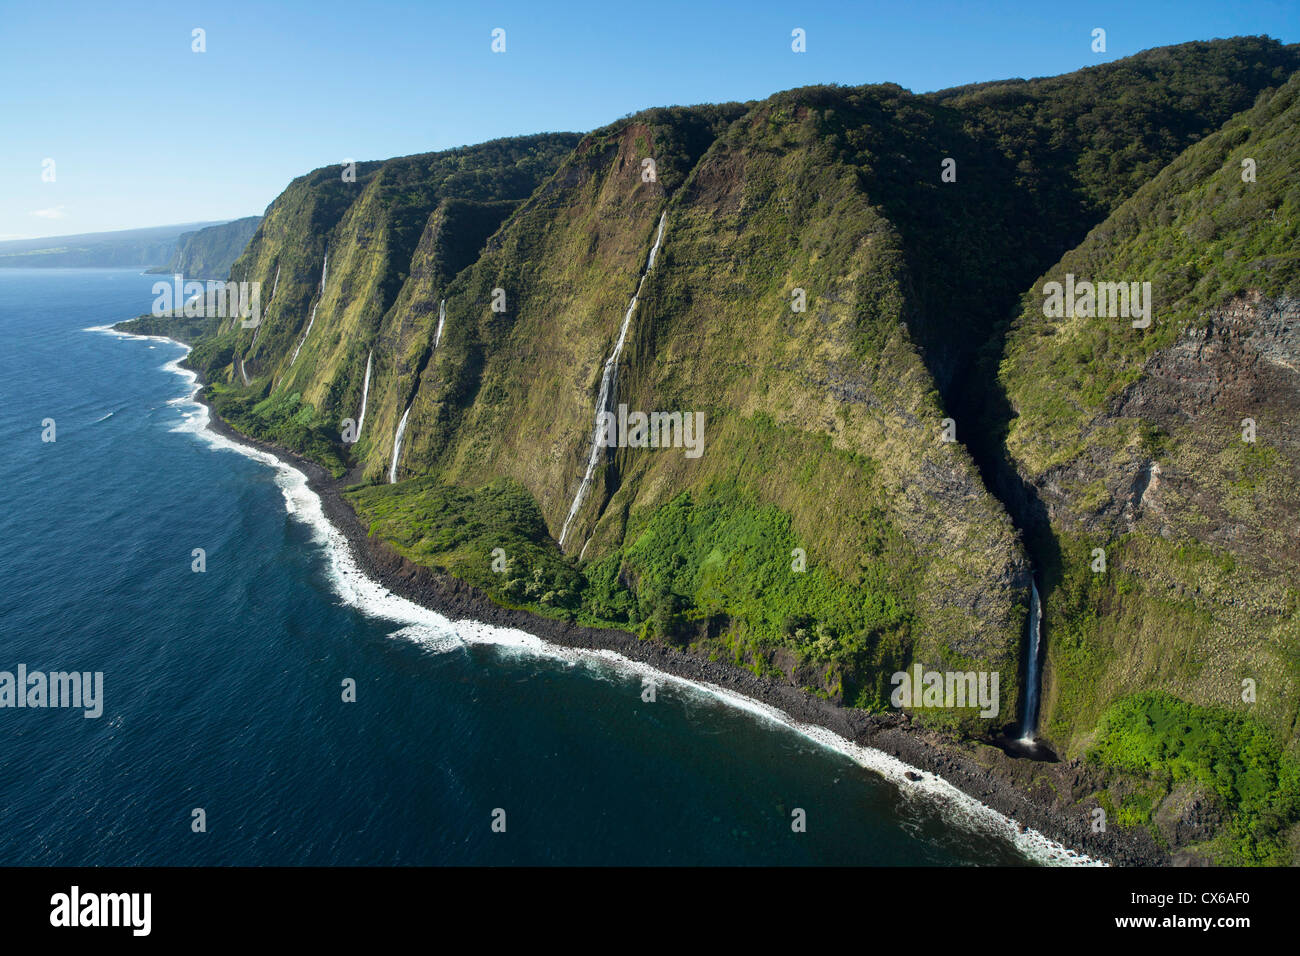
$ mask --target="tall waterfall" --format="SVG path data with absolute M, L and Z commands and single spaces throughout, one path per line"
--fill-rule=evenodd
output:
M 237 358 L 236 360 L 238 369 L 243 382 L 246 387 L 250 385 L 250 382 L 247 376 L 242 359 Z
M 323 295 L 327 273 L 328 259 L 328 255 L 326 254 L 323 265 L 320 289 L 320 294 L 315 305 L 312 310 L 308 326 L 296 348 L 291 358 L 290 367 L 294 364 L 302 347 L 305 343 L 311 331 L 321 299 Z
M 263 309 L 263 313 L 269 310 L 270 304 L 274 301 L 280 276 L 280 266 L 277 264 L 277 270 L 273 284 L 273 289 L 271 295 Z M 260 322 L 255 329 L 253 340 L 250 344 L 249 351 L 251 352 L 257 342 L 263 322 Z
M 390 467 L 389 478 L 389 483 L 395 483 L 397 479 L 397 470 L 400 459 L 402 442 L 409 414 L 412 406 L 409 404 L 399 423 L 395 437 L 393 455 Z M 435 335 L 434 350 L 436 350 L 440 342 L 445 321 L 445 299 L 440 301 L 439 320 Z M 369 378 L 369 362 L 368 360 L 367 373 L 367 383 Z M 358 438 L 361 432 L 358 428 Z
M 1024 742 L 1033 742 L 1037 719 L 1039 688 L 1039 660 L 1041 649 L 1042 613 L 1039 593 L 1035 583 L 1031 581 L 1031 598 L 1027 625 L 1029 641 L 1024 705 L 1020 739 Z
M 563 549 L 571 523 L 579 511 L 591 486 L 596 468 L 601 459 L 604 446 L 601 424 L 601 412 L 610 410 L 616 395 L 618 362 L 625 343 L 631 320 L 637 304 L 639 294 L 654 264 L 663 236 L 666 220 L 666 211 L 661 215 L 655 240 L 650 251 L 646 269 L 642 274 L 623 320 L 615 346 L 604 367 L 600 389 L 595 409 L 595 422 L 589 459 L 584 476 L 576 493 L 562 528 L 559 544 Z
M 368 392 L 371 376 L 372 367 L 373 349 L 369 353 L 364 377 L 363 388 L 363 394 L 356 435 L 356 439 L 359 441 L 363 429 L 366 410 Z
M 302 347 L 305 343 L 313 325 L 319 303 L 313 307 L 307 328 L 295 349 L 291 358 L 290 367 L 295 363 Z
M 408 406 L 399 423 L 396 434 L 392 461 L 390 466 L 389 483 L 395 483 L 398 465 L 400 457 L 402 440 L 411 408 L 411 406 Z

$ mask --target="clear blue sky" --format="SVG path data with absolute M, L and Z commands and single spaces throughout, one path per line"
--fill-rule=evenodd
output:
M 539 131 L 586 131 L 645 107 L 761 98 L 779 90 L 810 84 L 894 82 L 918 92 L 985 80 L 1058 74 L 1167 43 L 1264 33 L 1290 44 L 1300 39 L 1299 0 L 1064 3 L 1046 2 L 880 2 L 605 0 L 598 2 L 408 2 L 364 0 L 267 3 L 115 0 L 0 0 L 0 240 L 232 218 L 261 212 L 293 176 L 346 159 L 378 159 Z M 206 29 L 207 53 L 191 52 L 191 30 Z M 1093 27 L 1107 30 L 1107 53 L 1091 51 Z M 491 30 L 506 29 L 506 53 L 491 53 Z M 806 30 L 807 53 L 791 52 L 791 30 Z M 55 182 L 40 179 L 45 158 L 55 159 Z

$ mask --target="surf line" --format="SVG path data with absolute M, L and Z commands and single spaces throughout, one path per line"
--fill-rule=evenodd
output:
M 209 409 L 195 398 L 200 387 L 196 372 L 179 366 L 191 347 L 164 336 L 141 336 L 107 327 L 87 329 L 135 339 L 172 342 L 185 351 L 161 367 L 186 379 L 192 386 L 188 394 L 173 400 L 171 404 L 195 406 L 182 425 L 172 431 L 189 432 L 215 448 L 233 451 L 273 468 L 289 514 L 309 527 L 329 563 L 331 583 L 344 602 L 369 616 L 408 626 L 391 635 L 396 636 L 415 627 L 454 637 L 459 643 L 491 645 L 591 667 L 609 666 L 620 672 L 649 676 L 663 684 L 672 684 L 795 732 L 823 748 L 838 753 L 896 785 L 904 795 L 918 792 L 945 811 L 952 821 L 967 830 L 1004 839 L 1035 862 L 1052 865 L 1107 865 L 1029 828 L 1022 829 L 1012 820 L 937 775 L 914 767 L 882 751 L 860 745 L 818 725 L 800 722 L 776 707 L 717 685 L 672 675 L 610 650 L 556 646 L 531 633 L 467 619 L 455 621 L 396 594 L 362 571 L 353 554 L 351 542 L 325 515 L 321 498 L 311 487 L 305 474 L 273 454 L 228 438 L 212 429 Z

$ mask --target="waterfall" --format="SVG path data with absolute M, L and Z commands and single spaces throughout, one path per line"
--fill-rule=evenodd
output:
M 402 442 L 408 418 L 414 399 L 412 399 L 412 405 L 408 405 L 398 425 L 395 437 L 393 455 L 390 467 L 389 478 L 389 483 L 395 483 L 397 479 L 397 470 L 400 459 Z M 445 321 L 445 299 L 440 301 L 439 320 L 435 335 L 434 350 L 438 347 L 442 334 Z M 369 361 L 368 359 L 367 374 L 367 383 L 369 379 Z M 364 403 L 362 414 L 364 418 Z M 358 438 L 361 432 L 358 428 Z M 419 377 L 417 372 L 417 382 Z
M 368 356 L 367 364 L 364 377 L 362 402 L 358 422 L 356 437 L 357 441 L 360 440 L 365 418 L 367 399 L 372 367 L 373 348 Z
M 307 328 L 294 351 L 291 358 L 290 367 L 295 363 L 301 349 L 307 339 L 313 325 L 319 303 L 313 307 Z
M 305 343 L 309 335 L 314 322 L 319 305 L 324 292 L 325 284 L 327 274 L 328 256 L 326 253 L 323 266 L 320 289 L 320 295 L 315 306 L 313 307 L 307 328 L 302 337 L 291 358 L 290 367 L 294 364 L 302 347 Z
M 243 360 L 236 358 L 239 372 L 245 386 L 249 386 L 250 382 L 245 372 Z
M 264 316 L 275 297 L 280 276 L 280 266 L 277 264 L 277 270 L 273 284 L 273 290 L 263 310 Z M 257 342 L 263 322 L 259 322 L 255 329 L 254 336 L 249 348 L 250 354 Z
M 1037 720 L 1039 685 L 1039 660 L 1041 648 L 1042 612 L 1039 594 L 1035 583 L 1031 581 L 1031 597 L 1028 624 L 1028 660 L 1026 672 L 1025 700 L 1021 731 L 1021 742 L 1032 743 Z
M 637 304 L 639 294 L 654 264 L 663 236 L 666 219 L 666 210 L 659 221 L 657 235 L 650 251 L 646 269 L 642 274 L 623 320 L 615 347 L 605 363 L 598 397 L 595 409 L 595 422 L 589 458 L 584 476 L 578 488 L 564 523 L 558 543 L 563 549 L 571 523 L 579 511 L 592 483 L 595 470 L 601 459 L 604 446 L 601 424 L 601 412 L 609 410 L 616 395 L 618 362 L 625 343 L 631 320 Z
M 389 483 L 396 483 L 396 478 L 401 449 L 401 445 L 411 407 L 412 406 L 408 406 L 400 421 L 396 432 L 393 456 L 390 468 Z

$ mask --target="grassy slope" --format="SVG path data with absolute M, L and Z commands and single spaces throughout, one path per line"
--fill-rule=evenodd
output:
M 343 182 L 340 166 L 324 169 L 295 181 L 272 206 L 244 256 L 232 267 L 232 277 L 262 282 L 263 323 L 253 331 L 227 321 L 221 334 L 196 350 L 195 362 L 215 384 L 211 391 L 220 412 L 238 426 L 318 458 L 340 474 L 353 453 L 339 442 L 345 419 L 358 417 L 367 354 L 385 327 L 385 318 L 408 280 L 414 253 L 430 244 L 425 233 L 439 235 L 450 208 L 461 223 L 472 217 L 463 207 L 474 207 L 491 230 L 505 214 L 502 197 L 524 198 L 545 178 L 577 139 L 567 133 L 496 141 L 474 147 L 357 165 L 356 183 Z M 391 412 L 382 399 L 393 387 L 394 358 L 410 345 L 408 327 L 388 349 L 380 348 L 372 380 L 375 414 L 367 414 L 366 445 Z M 445 255 L 466 260 L 465 237 L 486 238 L 484 227 L 461 229 Z M 319 284 L 326 252 L 331 262 L 324 288 Z M 252 386 L 244 387 L 237 362 L 241 359 Z M 291 358 L 300 341 L 303 345 L 296 361 Z M 313 308 L 317 319 L 306 335 Z M 444 271 L 436 279 L 444 283 L 451 275 Z
M 166 266 L 147 271 L 165 274 L 179 273 L 194 279 L 226 279 L 231 267 L 240 256 L 260 224 L 261 216 L 251 216 L 184 234 L 180 238 L 176 252 Z
M 1015 713 L 1014 673 L 1025 575 L 1011 528 L 960 448 L 935 441 L 944 401 L 979 454 L 996 445 L 1001 411 L 982 407 L 1001 354 L 1001 321 L 1025 285 L 1159 168 L 1296 66 L 1296 48 L 1249 38 L 1160 49 L 1065 77 L 964 88 L 918 99 L 894 87 L 810 88 L 749 105 L 649 111 L 585 137 L 547 182 L 494 206 L 506 193 L 429 187 L 450 180 L 401 160 L 361 167 L 357 184 L 341 192 L 336 167 L 297 181 L 274 206 L 236 271 L 270 285 L 277 263 L 287 266 L 266 329 L 230 332 L 195 353 L 233 379 L 232 357 L 246 354 L 255 387 L 233 392 L 259 417 L 339 467 L 348 455 L 372 482 L 386 478 L 397 419 L 414 398 L 400 474 L 431 478 L 357 492 L 357 506 L 412 555 L 480 582 L 502 600 L 696 643 L 759 669 L 779 668 L 813 687 L 863 705 L 880 705 L 883 675 L 913 656 L 929 664 L 1003 669 L 1003 719 Z M 708 415 L 706 456 L 620 449 L 602 470 L 574 529 L 588 561 L 576 568 L 553 544 L 585 464 L 595 390 L 662 211 L 669 220 L 660 262 L 645 287 L 620 370 L 619 398 L 638 408 L 703 410 Z M 1048 562 L 1055 591 L 1047 609 L 1058 635 L 1108 617 L 1112 645 L 1136 627 L 1161 663 L 1138 671 L 1153 681 L 1194 645 L 1154 631 L 1156 615 L 1177 613 L 1178 633 L 1199 634 L 1204 610 L 1174 599 L 1127 604 L 1134 587 L 1113 588 L 1101 613 L 1093 578 L 1056 579 L 1075 559 Z M 1054 735 L 1080 744 L 1103 710 L 1090 691 L 1118 673 L 1081 666 L 1071 693 L 1059 641 L 1049 662 L 1046 715 Z M 371 346 L 377 359 L 363 438 L 353 450 L 320 447 L 360 405 L 360 383 Z M 295 370 L 266 398 L 308 320 L 325 246 L 330 241 L 332 271 L 316 326 Z M 1172 561 L 1198 563 L 1201 587 L 1234 588 L 1227 558 L 1175 543 Z M 1240 461 L 1231 508 L 1252 508 L 1276 461 Z M 483 578 L 492 537 L 522 552 L 514 572 Z M 1255 603 L 1284 623 L 1268 640 L 1287 642 L 1286 592 L 1267 592 Z M 439 299 L 447 298 L 447 331 L 437 354 L 430 353 Z M 958 184 L 939 183 L 939 160 L 959 156 Z M 1092 479 L 1075 496 L 1096 506 L 1109 492 Z M 1134 447 L 1156 449 L 1169 435 L 1147 427 Z M 789 312 L 792 287 L 809 290 L 809 312 Z M 809 572 L 790 574 L 790 550 L 807 550 Z M 1074 556 L 1092 542 L 1062 534 L 1056 545 Z M 1097 437 L 1121 448 L 1134 444 L 1119 426 Z M 659 182 L 641 182 L 641 159 L 656 157 Z M 461 151 L 461 187 L 473 172 L 473 151 Z M 506 312 L 489 310 L 493 289 L 506 289 Z M 1161 541 L 1135 539 L 1134 550 L 1156 555 Z
M 466 488 L 503 474 L 530 490 L 556 537 L 585 467 L 599 379 L 664 209 L 668 222 L 660 260 L 643 290 L 619 374 L 619 400 L 641 409 L 705 411 L 706 453 L 694 461 L 675 451 L 620 450 L 603 469 L 573 529 L 573 554 L 591 537 L 586 557 L 603 591 L 582 608 L 587 616 L 636 628 L 657 615 L 666 635 L 707 641 L 752 667 L 814 668 L 809 684 L 863 705 L 884 706 L 888 674 L 914 657 L 928 664 L 1014 671 L 1022 611 L 1015 579 L 1021 568 L 1012 529 L 958 446 L 939 442 L 941 411 L 903 320 L 908 284 L 895 233 L 874 208 L 855 169 L 838 161 L 821 138 L 821 116 L 790 93 L 744 112 L 644 115 L 589 136 L 548 187 L 515 215 L 485 255 L 449 287 L 447 337 L 420 381 L 399 474 L 430 471 Z M 790 311 L 790 291 L 798 284 L 811 296 L 807 313 Z M 658 183 L 641 181 L 641 158 L 658 159 Z M 490 312 L 491 289 L 507 289 L 507 313 Z M 808 553 L 808 575 L 790 570 L 795 546 Z M 1013 714 L 1015 690 L 1004 691 L 1004 718 Z M 683 521 L 692 528 L 689 542 L 672 528 Z
M 1130 695 L 1157 688 L 1199 708 L 1189 720 L 1209 724 L 1248 715 L 1294 758 L 1300 705 L 1300 616 L 1296 583 L 1300 554 L 1289 532 L 1300 518 L 1300 450 L 1291 425 L 1300 394 L 1295 378 L 1296 343 L 1278 309 L 1294 308 L 1300 284 L 1296 250 L 1300 232 L 1300 75 L 1165 167 L 1036 284 L 1010 337 L 1001 377 L 1018 416 L 1010 424 L 1006 448 L 1047 506 L 1060 556 L 1048 572 L 1044 726 L 1068 753 L 1080 753 L 1098 741 L 1098 722 L 1122 712 Z M 1156 305 L 1152 328 L 1139 331 L 1122 319 L 1043 317 L 1041 288 L 1071 272 L 1079 277 L 1152 282 Z M 1242 837 L 1223 851 L 1247 860 L 1269 858 L 1273 851 Z M 1257 442 L 1242 442 L 1240 421 L 1247 416 L 1257 421 Z M 1092 548 L 1107 549 L 1107 573 L 1092 573 Z M 1257 163 L 1257 182 L 1242 182 L 1242 159 Z M 1257 702 L 1242 702 L 1242 680 L 1257 682 Z M 1172 746 L 1165 757 L 1174 766 L 1181 748 Z

